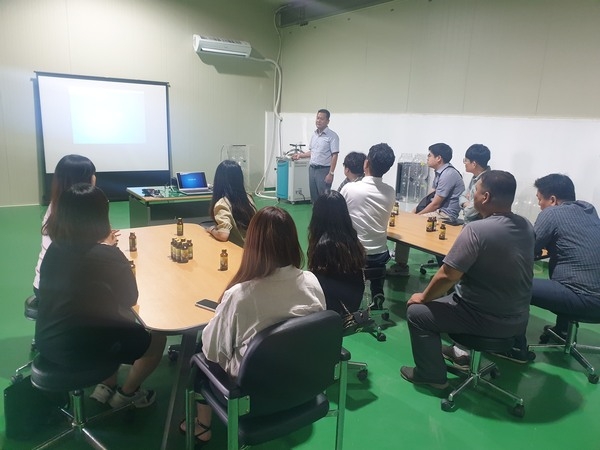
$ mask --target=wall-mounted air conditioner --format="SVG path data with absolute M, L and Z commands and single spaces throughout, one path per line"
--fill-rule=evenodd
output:
M 230 55 L 244 57 L 249 57 L 252 50 L 250 43 L 242 41 L 209 36 L 193 35 L 193 44 L 194 50 L 199 54 L 206 53 Z

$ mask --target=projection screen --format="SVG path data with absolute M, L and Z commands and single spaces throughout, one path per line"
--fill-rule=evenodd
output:
M 97 185 L 102 188 L 111 200 L 127 199 L 126 186 L 152 186 L 163 185 L 170 181 L 170 149 L 168 99 L 168 82 L 158 82 L 36 72 L 43 146 L 44 202 L 49 200 L 51 179 L 58 161 L 66 154 L 80 154 L 91 159 L 97 168 Z

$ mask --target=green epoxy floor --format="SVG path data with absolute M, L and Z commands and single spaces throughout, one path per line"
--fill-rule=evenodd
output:
M 401 365 L 413 365 L 405 316 L 405 303 L 410 294 L 423 288 L 430 276 L 419 275 L 418 264 L 429 259 L 427 254 L 411 250 L 411 277 L 407 279 L 388 279 L 386 286 L 388 305 L 391 309 L 391 322 L 386 331 L 387 342 L 378 342 L 367 334 L 354 335 L 344 340 L 354 359 L 369 363 L 369 378 L 362 382 L 350 375 L 344 438 L 344 449 L 400 449 L 457 450 L 480 449 L 600 449 L 599 431 L 595 428 L 600 410 L 600 386 L 589 384 L 583 370 L 574 362 L 559 354 L 539 353 L 535 363 L 525 366 L 502 360 L 498 361 L 502 376 L 497 380 L 498 384 L 524 397 L 526 414 L 522 420 L 510 415 L 506 404 L 487 394 L 467 393 L 457 399 L 458 411 L 451 413 L 440 411 L 440 398 L 426 389 L 416 388 L 400 378 L 399 369 Z M 27 360 L 34 324 L 23 317 L 23 301 L 29 295 L 40 243 L 40 224 L 44 208 L 37 206 L 0 208 L 0 249 L 0 294 L 2 313 L 0 319 L 0 347 L 2 351 L 0 366 L 0 384 L 3 389 L 8 386 L 15 369 Z M 133 414 L 118 415 L 92 427 L 110 449 L 159 449 L 174 367 L 165 356 L 163 362 L 146 383 L 158 393 L 157 403 L 146 410 L 137 411 Z M 333 447 L 335 421 L 326 417 L 316 424 L 285 438 L 255 448 L 264 450 L 295 449 L 328 449 Z M 61 428 L 48 429 L 26 441 L 8 441 L 4 436 L 4 416 L 2 416 L 0 448 L 7 450 L 30 449 Z M 304 249 L 306 246 L 306 232 L 311 210 L 309 205 L 281 204 L 294 215 Z M 536 341 L 542 327 L 554 318 L 548 313 L 533 307 L 528 334 L 530 341 Z M 128 228 L 128 202 L 111 203 L 111 218 L 114 228 Z M 579 337 L 582 343 L 600 344 L 600 325 L 582 326 Z M 225 428 L 215 421 L 212 443 L 204 447 L 208 450 L 225 448 Z M 53 448 L 60 450 L 88 448 L 82 443 L 70 440 Z M 600 354 L 589 357 L 593 364 L 600 365 Z M 544 267 L 536 266 L 536 276 L 545 276 Z M 276 203 L 272 200 L 258 199 L 259 206 Z M 173 448 L 184 448 L 183 436 Z M 90 412 L 100 409 L 88 401 Z M 168 342 L 177 342 L 173 336 Z

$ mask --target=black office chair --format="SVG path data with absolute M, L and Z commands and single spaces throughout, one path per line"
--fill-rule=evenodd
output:
M 94 385 L 106 379 L 118 369 L 119 364 L 110 362 L 98 362 L 91 366 L 77 367 L 67 367 L 58 365 L 49 361 L 38 354 L 34 359 L 31 368 L 31 383 L 38 389 L 51 392 L 69 392 L 70 404 L 72 409 L 72 413 L 63 408 L 59 409 L 69 419 L 70 427 L 33 449 L 40 450 L 49 448 L 69 435 L 75 435 L 84 439 L 89 445 L 98 450 L 105 450 L 106 448 L 87 428 L 88 424 L 112 414 L 123 409 L 131 407 L 133 405 L 125 405 L 120 408 L 108 410 L 89 418 L 84 413 L 84 388 Z
M 540 337 L 540 343 L 529 345 L 529 350 L 542 352 L 549 351 L 560 350 L 566 355 L 570 355 L 582 366 L 586 369 L 588 376 L 588 381 L 593 384 L 598 384 L 599 377 L 595 369 L 582 353 L 600 353 L 600 347 L 596 346 L 584 345 L 578 344 L 577 337 L 579 323 L 591 323 L 595 324 L 600 323 L 600 320 L 595 320 L 576 317 L 568 317 L 568 326 L 566 339 L 556 333 L 549 326 L 545 327 L 544 332 Z M 548 343 L 552 340 L 555 343 Z
M 39 299 L 35 295 L 31 295 L 25 300 L 24 309 L 24 316 L 29 320 L 33 320 L 33 321 L 37 320 Z M 35 339 L 33 337 L 31 345 L 31 350 L 32 352 L 36 350 Z
M 24 305 L 24 316 L 29 320 L 37 321 L 39 299 L 35 295 L 31 295 L 25 300 Z M 32 359 L 25 364 L 21 366 L 15 370 L 15 374 L 11 377 L 11 381 L 13 384 L 19 381 L 23 378 L 23 373 L 32 366 Z M 30 349 L 31 354 L 34 354 L 37 350 L 35 342 L 35 338 L 32 338 Z
M 482 352 L 501 353 L 511 350 L 515 341 L 514 337 L 508 338 L 492 338 L 463 334 L 448 334 L 453 341 L 470 350 L 470 365 L 469 370 L 465 371 L 453 366 L 448 366 L 448 371 L 466 379 L 449 394 L 447 398 L 441 400 L 441 406 L 442 410 L 449 412 L 456 410 L 455 398 L 470 385 L 475 387 L 481 384 L 510 399 L 514 402 L 511 413 L 518 417 L 523 417 L 525 412 L 523 399 L 501 388 L 484 378 L 484 376 L 490 375 L 493 379 L 498 377 L 500 373 L 495 363 L 489 361 L 486 366 L 482 364 Z
M 342 346 L 342 323 L 338 312 L 328 310 L 301 317 L 293 318 L 267 328 L 256 335 L 249 344 L 236 380 L 232 379 L 218 364 L 208 361 L 201 352 L 192 358 L 192 385 L 196 376 L 200 376 L 201 386 L 198 394 L 189 385 L 186 395 L 186 424 L 187 428 L 186 449 L 194 449 L 194 434 L 195 401 L 197 397 L 204 398 L 213 409 L 213 415 L 226 424 L 228 436 L 227 449 L 232 450 L 273 440 L 311 424 L 326 416 L 337 416 L 336 435 L 336 449 L 342 449 L 342 443 L 347 383 L 347 365 L 350 355 Z M 337 381 L 339 386 L 336 410 L 330 410 L 330 404 L 323 392 Z

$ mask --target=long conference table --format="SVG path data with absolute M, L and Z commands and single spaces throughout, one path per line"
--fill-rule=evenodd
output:
M 437 220 L 437 228 L 435 232 L 430 232 L 426 231 L 427 219 L 426 215 L 419 215 L 407 212 L 401 212 L 396 216 L 395 227 L 388 226 L 387 233 L 388 240 L 407 245 L 414 248 L 439 256 L 445 256 L 449 251 L 462 230 L 463 226 L 458 226 L 446 225 L 446 240 L 439 240 L 439 232 L 441 221 Z
M 147 329 L 169 335 L 182 335 L 181 348 L 177 363 L 177 375 L 173 381 L 161 449 L 176 448 L 174 444 L 169 444 L 169 439 L 172 434 L 178 434 L 178 426 L 177 417 L 184 414 L 184 398 L 181 386 L 186 383 L 189 372 L 189 360 L 195 350 L 198 332 L 215 314 L 195 306 L 196 301 L 204 298 L 217 300 L 239 267 L 243 250 L 233 243 L 216 241 L 201 225 L 184 223 L 184 238 L 193 240 L 193 259 L 186 263 L 172 262 L 170 255 L 170 246 L 172 238 L 176 237 L 176 224 L 161 225 L 120 230 L 118 246 L 127 258 L 135 263 L 137 284 L 139 293 L 137 305 L 132 308 L 139 320 Z M 219 271 L 220 255 L 222 249 L 227 249 L 229 267 L 227 271 Z M 129 252 L 129 232 L 135 232 L 137 240 L 137 252 Z

